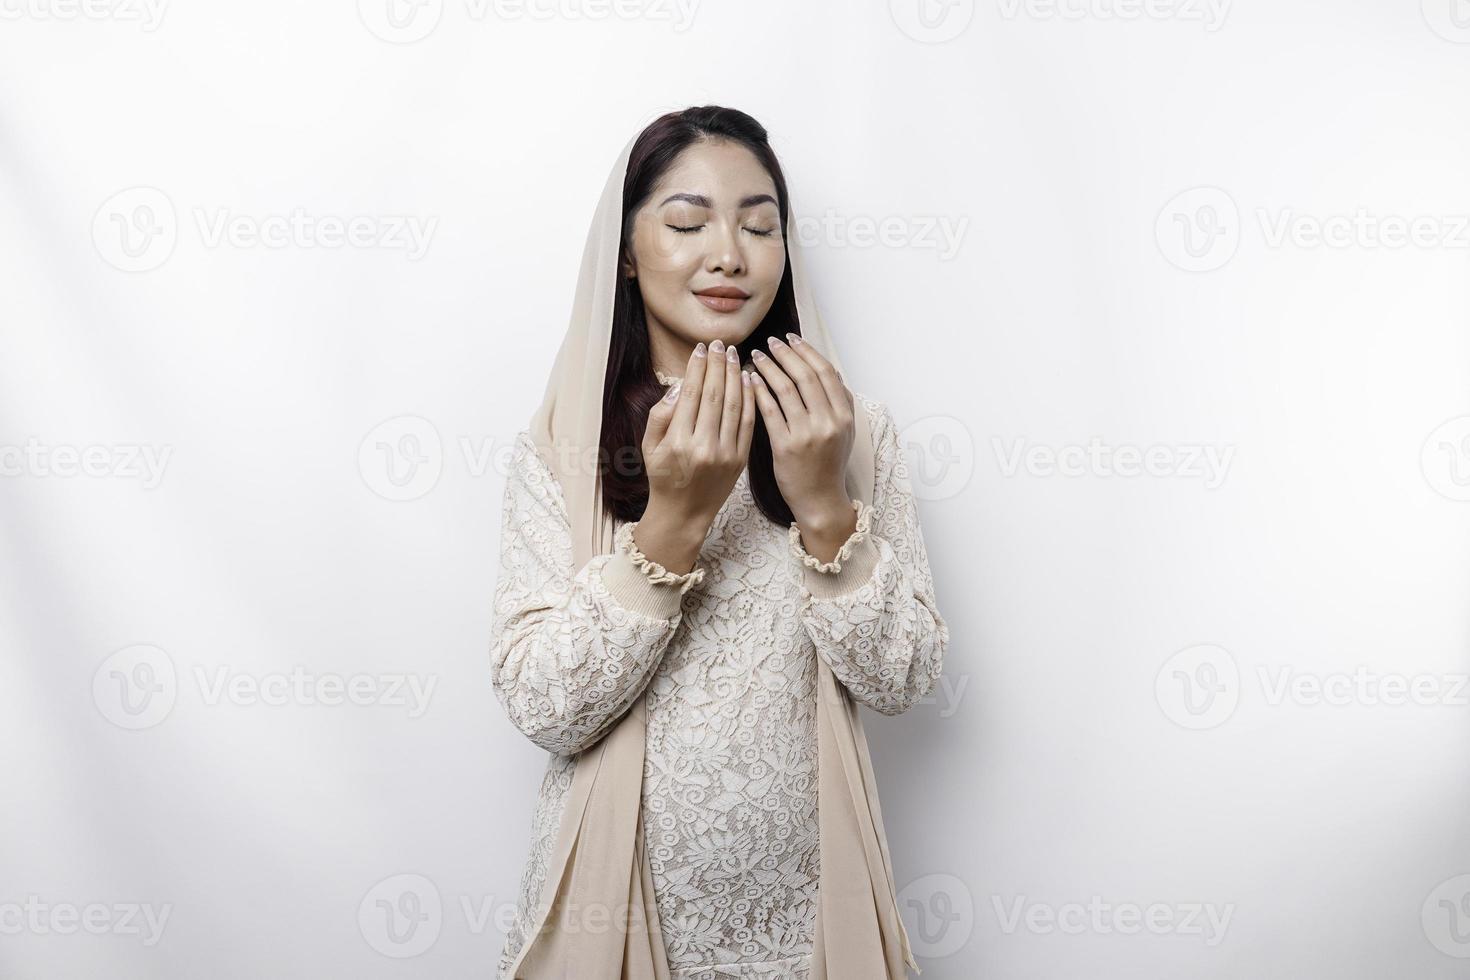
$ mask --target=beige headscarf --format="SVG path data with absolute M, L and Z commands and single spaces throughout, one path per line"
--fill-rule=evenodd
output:
M 511 972 L 515 980 L 668 980 L 669 974 L 643 838 L 641 799 L 645 729 L 645 699 L 641 698 L 600 742 L 578 754 L 535 920 Z M 813 980 L 905 980 L 905 964 L 918 972 L 898 910 L 874 776 L 857 706 L 819 657 L 818 697 L 820 880 L 811 973 Z M 614 549 L 615 520 L 603 509 L 596 455 L 600 443 L 602 399 L 620 257 L 623 185 L 636 135 L 623 149 L 609 175 L 588 233 L 569 328 L 557 354 L 542 404 L 530 423 L 530 433 L 562 489 L 570 517 L 575 567 Z M 839 359 L 810 294 L 788 201 L 786 242 L 803 338 L 841 371 Z M 874 489 L 874 457 L 870 431 L 860 413 L 845 483 L 851 496 L 871 505 Z

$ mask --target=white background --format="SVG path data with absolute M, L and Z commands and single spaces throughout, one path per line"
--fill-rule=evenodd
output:
M 490 691 L 487 660 L 505 451 L 540 397 L 565 320 L 594 200 L 623 141 L 662 111 L 711 102 L 745 108 L 769 128 L 812 242 L 817 294 L 855 387 L 888 403 L 906 433 L 949 646 L 943 689 L 904 717 L 867 716 L 904 911 L 927 978 L 1452 978 L 1470 971 L 1470 645 L 1470 229 L 1469 5 L 1443 2 L 1126 0 L 821 3 L 632 1 L 612 12 L 430 0 L 389 22 L 385 2 L 132 5 L 132 0 L 3 0 L 0 28 L 0 748 L 0 975 L 9 978 L 490 978 L 525 855 L 543 755 L 511 727 Z M 298 210 L 315 230 L 268 246 L 248 234 Z M 332 248 L 331 222 L 357 218 L 361 240 Z M 320 704 L 336 685 L 359 684 L 362 703 Z M 1152 472 L 1129 475 L 1129 453 L 1153 448 Z M 394 229 L 407 218 L 426 233 L 415 252 Z M 276 690 L 297 669 L 309 686 Z

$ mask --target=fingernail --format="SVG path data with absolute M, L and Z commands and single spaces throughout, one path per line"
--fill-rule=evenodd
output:
M 741 372 L 742 384 L 747 387 L 751 385 L 751 378 L 748 371 L 742 370 Z
M 724 349 L 723 340 L 718 339 L 711 344 L 709 349 L 712 354 L 720 354 Z
M 727 361 L 734 363 L 738 363 L 738 356 L 737 347 L 732 346 L 727 349 L 726 354 Z
M 677 399 L 680 387 L 680 383 L 675 383 L 665 395 L 663 400 L 672 402 Z
M 767 358 L 766 354 L 758 348 L 752 349 L 752 358 L 758 360 L 763 360 Z
M 781 340 L 773 335 L 769 339 L 771 345 L 775 345 L 786 346 Z
M 694 355 L 697 357 L 703 357 L 706 353 L 706 347 L 704 342 L 698 342 L 694 350 Z
M 800 335 L 788 332 L 786 335 L 791 342 L 793 346 L 804 343 L 804 341 Z

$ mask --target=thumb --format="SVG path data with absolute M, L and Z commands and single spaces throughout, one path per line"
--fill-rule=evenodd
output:
M 677 407 L 681 382 L 676 382 L 669 390 L 650 410 L 645 431 L 645 446 L 657 446 L 663 439 L 668 429 Z

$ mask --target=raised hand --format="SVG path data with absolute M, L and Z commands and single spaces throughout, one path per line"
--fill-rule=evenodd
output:
M 687 364 L 684 379 L 651 409 L 641 447 L 650 490 L 649 503 L 635 533 L 635 542 L 646 555 L 677 574 L 690 570 L 711 524 L 746 465 L 753 436 L 755 416 L 754 389 L 748 377 L 743 377 L 736 349 L 716 340 L 707 351 L 703 342 L 697 345 Z
M 854 396 L 831 363 L 797 335 L 788 332 L 789 345 L 771 337 L 769 357 L 757 348 L 751 356 L 757 370 L 755 398 L 771 440 L 774 475 L 799 527 L 808 553 L 828 561 L 857 526 L 852 501 L 845 489 L 844 476 L 854 440 Z

